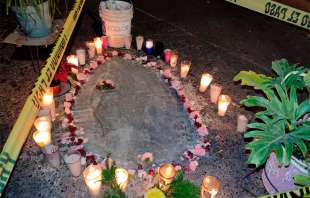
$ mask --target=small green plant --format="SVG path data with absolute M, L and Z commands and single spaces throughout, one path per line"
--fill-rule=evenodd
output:
M 200 188 L 199 186 L 184 178 L 184 173 L 181 171 L 180 170 L 172 183 L 168 193 L 170 198 L 199 198 L 200 194 Z
M 300 102 L 297 96 L 297 91 L 306 88 L 309 90 L 310 80 L 310 74 L 308 70 L 303 67 L 298 67 L 294 65 L 289 65 L 287 60 L 284 59 L 272 62 L 272 70 L 276 73 L 276 77 L 271 77 L 256 73 L 252 71 L 242 71 L 234 77 L 235 82 L 241 80 L 241 84 L 252 87 L 263 92 L 264 96 L 249 96 L 240 103 L 248 107 L 255 107 L 263 110 L 256 113 L 256 122 L 249 124 L 248 127 L 251 130 L 245 134 L 245 138 L 250 138 L 253 140 L 246 145 L 246 149 L 251 151 L 247 163 L 256 165 L 258 167 L 265 163 L 271 153 L 275 152 L 278 163 L 288 165 L 293 154 L 299 155 L 304 159 L 309 157 L 310 126 L 310 122 L 307 117 L 310 112 L 310 100 L 307 98 Z

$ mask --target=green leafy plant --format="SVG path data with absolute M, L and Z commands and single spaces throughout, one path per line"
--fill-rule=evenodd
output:
M 199 186 L 194 184 L 190 181 L 184 178 L 184 173 L 180 171 L 179 171 L 173 182 L 172 182 L 168 193 L 170 196 L 168 197 L 177 198 L 186 198 L 184 197 L 193 198 L 199 198 L 200 192 L 200 188 Z
M 256 113 L 256 122 L 249 124 L 248 127 L 250 131 L 244 134 L 245 138 L 252 138 L 252 141 L 246 145 L 246 149 L 251 151 L 247 163 L 256 165 L 257 167 L 265 163 L 271 153 L 274 152 L 279 164 L 289 164 L 294 151 L 300 152 L 303 158 L 309 157 L 310 125 L 310 120 L 302 119 L 310 113 L 310 101 L 308 98 L 303 101 L 299 102 L 297 95 L 297 90 L 304 90 L 305 86 L 309 90 L 310 81 L 309 72 L 303 67 L 298 67 L 294 65 L 289 65 L 287 60 L 284 59 L 272 62 L 272 69 L 276 74 L 275 78 L 249 71 L 242 71 L 234 77 L 234 81 L 241 81 L 242 85 L 250 86 L 257 90 L 262 91 L 265 96 L 249 96 L 240 103 L 248 107 L 257 107 L 263 110 Z

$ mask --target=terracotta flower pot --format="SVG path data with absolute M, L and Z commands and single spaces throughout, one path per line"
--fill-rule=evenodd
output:
M 307 166 L 302 162 L 293 156 L 291 162 L 289 166 L 279 166 L 274 153 L 272 153 L 266 163 L 265 167 L 263 171 L 262 176 L 263 183 L 267 191 L 271 194 L 279 192 L 285 192 L 298 188 L 294 183 L 293 177 L 296 175 L 307 175 Z

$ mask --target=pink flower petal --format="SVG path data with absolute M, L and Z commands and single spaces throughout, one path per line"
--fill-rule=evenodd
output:
M 72 93 L 67 93 L 65 96 L 65 101 L 69 102 L 73 100 L 73 96 Z
M 208 130 L 206 126 L 203 125 L 197 129 L 198 133 L 200 136 L 204 136 L 208 135 Z
M 199 144 L 198 143 L 195 147 L 195 155 L 201 156 L 205 156 L 206 152 L 204 148 L 201 148 L 203 147 Z
M 199 164 L 198 163 L 195 159 L 194 161 L 191 161 L 189 165 L 189 167 L 191 171 L 195 171 Z

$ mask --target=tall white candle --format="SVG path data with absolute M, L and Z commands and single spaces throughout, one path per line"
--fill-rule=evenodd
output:
M 102 39 L 99 37 L 95 37 L 94 40 L 95 45 L 96 49 L 97 55 L 101 55 L 102 53 Z
M 130 49 L 131 47 L 132 40 L 132 36 L 130 35 L 126 37 L 125 40 L 125 47 L 126 49 Z
M 80 176 L 81 172 L 81 154 L 78 152 L 69 152 L 64 156 L 64 160 L 68 167 L 71 173 L 74 177 L 76 177 Z
M 208 74 L 209 73 L 204 73 L 201 78 L 200 87 L 199 86 L 199 91 L 203 93 L 204 92 L 205 92 L 213 79 L 212 75 Z
M 178 60 L 179 56 L 178 52 L 174 51 L 171 52 L 170 62 L 170 66 L 173 68 L 175 68 L 177 65 Z
M 91 196 L 95 198 L 99 196 L 101 188 L 102 178 L 102 170 L 100 166 L 98 165 L 90 165 L 84 170 L 83 174 L 84 180 L 88 188 L 91 195 Z
M 227 95 L 220 95 L 218 101 L 218 115 L 221 116 L 225 116 L 225 114 L 229 105 L 231 101 L 231 97 Z
M 78 49 L 76 50 L 76 54 L 78 59 L 79 65 L 85 65 L 86 63 L 86 53 L 85 49 L 79 48 L 81 49 Z
M 216 104 L 219 96 L 220 96 L 221 90 L 222 90 L 222 86 L 217 84 L 211 84 L 210 87 L 210 98 L 211 102 Z
M 51 114 L 52 121 L 54 121 L 56 117 L 55 103 L 53 95 L 53 91 L 52 88 L 47 88 L 46 92 L 45 93 L 42 98 L 41 107 L 43 109 L 49 109 Z
M 122 191 L 125 191 L 126 186 L 127 188 L 128 180 L 129 176 L 127 170 L 126 170 L 122 168 L 117 168 L 115 171 L 115 175 L 116 181 L 118 185 Z
M 88 49 L 88 55 L 90 59 L 93 59 L 95 57 L 96 51 L 95 43 L 93 42 L 86 42 L 86 45 Z
M 182 78 L 186 78 L 190 69 L 191 63 L 191 61 L 187 60 L 183 60 L 181 63 L 180 77 Z
M 136 42 L 137 50 L 141 50 L 143 45 L 144 37 L 142 36 L 137 36 L 136 38 Z
M 239 116 L 238 114 L 237 127 L 237 131 L 240 132 L 245 132 L 247 129 L 248 120 L 246 116 L 241 114 Z

